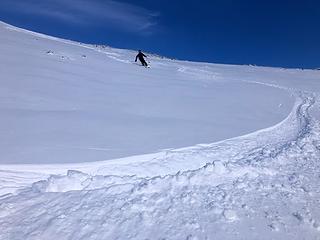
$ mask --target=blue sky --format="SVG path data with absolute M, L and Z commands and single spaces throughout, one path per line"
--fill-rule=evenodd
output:
M 0 19 L 10 24 L 51 35 L 88 43 L 105 44 L 119 48 L 140 49 L 166 56 L 180 59 L 220 63 L 241 64 L 252 64 L 268 66 L 314 68 L 320 68 L 320 1 L 314 0 L 220 0 L 134 0 L 27 0 L 0 0 Z

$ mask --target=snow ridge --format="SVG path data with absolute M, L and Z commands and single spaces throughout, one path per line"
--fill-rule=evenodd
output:
M 319 187 L 311 180 L 318 174 L 314 171 L 319 167 L 320 131 L 320 123 L 310 115 L 310 109 L 315 106 L 316 97 L 301 93 L 301 98 L 287 120 L 273 128 L 252 134 L 258 143 L 252 148 L 244 148 L 252 145 L 250 135 L 237 142 L 243 144 L 236 153 L 233 149 L 228 158 L 213 158 L 216 145 L 201 147 L 197 154 L 207 157 L 213 161 L 198 169 L 183 171 L 176 174 L 146 178 L 131 176 L 122 177 L 116 176 L 92 176 L 76 171 L 69 171 L 66 176 L 51 176 L 48 180 L 35 183 L 32 187 L 24 190 L 17 195 L 4 198 L 1 202 L 0 223 L 1 239 L 40 239 L 51 239 L 55 238 L 68 239 L 206 239 L 213 235 L 218 239 L 234 239 L 243 236 L 247 239 L 281 239 L 285 238 L 300 239 L 307 236 L 307 239 L 317 239 L 320 229 L 318 201 L 320 194 Z M 259 135 L 277 135 L 280 129 L 290 129 L 290 123 L 299 127 L 291 133 L 292 138 L 284 139 L 278 142 L 259 142 Z M 175 152 L 175 157 L 182 155 L 185 161 L 193 155 Z M 252 232 L 242 228 L 242 224 L 252 225 Z M 223 223 L 230 224 L 227 228 L 221 227 Z M 298 173 L 305 169 L 304 176 Z M 199 147 L 192 150 L 194 155 L 196 151 Z M 262 229 L 255 229 L 256 225 Z

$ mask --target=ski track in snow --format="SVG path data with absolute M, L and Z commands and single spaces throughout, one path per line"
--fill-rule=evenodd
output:
M 170 149 L 159 153 L 128 158 L 121 161 L 112 161 L 67 165 L 27 166 L 19 165 L 19 171 L 12 166 L 1 166 L 0 183 L 2 196 L 0 198 L 0 239 L 125 239 L 311 239 L 320 240 L 320 189 L 319 185 L 320 133 L 319 111 L 320 101 L 318 94 L 286 87 L 281 85 L 249 80 L 241 80 L 249 84 L 259 84 L 288 91 L 296 97 L 296 102 L 289 116 L 277 125 L 246 135 L 210 144 L 200 144 L 193 147 L 178 149 Z M 179 73 L 206 76 L 202 79 L 219 79 L 216 73 L 201 69 L 180 66 L 176 69 Z M 118 54 L 97 49 L 117 61 L 129 63 Z
M 177 173 L 151 177 L 98 175 L 92 175 L 76 171 L 69 171 L 67 175 L 54 175 L 45 180 L 34 183 L 32 187 L 21 190 L 17 195 L 4 196 L 1 201 L 0 220 L 1 239 L 51 239 L 55 238 L 70 239 L 211 239 L 211 235 L 218 239 L 281 239 L 285 238 L 300 239 L 318 239 L 320 232 L 319 205 L 320 189 L 315 178 L 319 179 L 319 158 L 320 142 L 319 133 L 320 127 L 319 122 L 310 115 L 310 108 L 319 109 L 319 97 L 306 93 L 300 93 L 296 105 L 288 118 L 274 127 L 241 137 L 216 143 L 178 150 L 169 150 L 165 155 L 150 161 L 139 163 L 137 167 L 147 169 L 153 164 L 160 168 L 169 169 L 173 161 L 173 166 L 178 166 L 191 159 L 206 165 L 196 169 L 189 169 Z M 248 229 L 240 227 L 244 224 L 252 227 L 248 236 Z M 257 230 L 256 226 L 265 227 Z M 256 225 L 257 221 L 263 224 Z

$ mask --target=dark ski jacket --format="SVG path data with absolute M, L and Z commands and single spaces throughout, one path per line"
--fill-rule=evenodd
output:
M 145 61 L 144 57 L 148 57 L 146 55 L 141 52 L 139 52 L 136 57 L 135 61 L 137 61 L 138 57 L 141 62 L 145 62 Z

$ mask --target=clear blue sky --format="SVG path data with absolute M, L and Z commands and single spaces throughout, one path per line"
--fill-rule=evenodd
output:
M 10 24 L 51 35 L 88 43 L 106 44 L 112 46 L 121 48 L 138 49 L 180 59 L 220 63 L 241 64 L 251 64 L 271 66 L 311 68 L 320 68 L 320 1 L 316 0 L 193 0 L 120 0 L 0 0 L 0 19 Z

